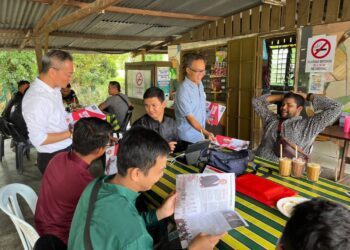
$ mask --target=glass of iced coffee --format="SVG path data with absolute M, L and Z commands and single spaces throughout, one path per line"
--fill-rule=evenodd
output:
M 285 177 L 290 176 L 291 172 L 292 163 L 291 159 L 287 158 L 288 157 L 284 157 L 279 159 L 279 173 L 280 175 Z
M 311 181 L 316 181 L 314 182 L 318 181 L 320 173 L 320 165 L 316 163 L 308 163 L 307 166 L 307 179 Z
M 292 162 L 292 166 L 291 175 L 298 178 L 303 176 L 304 171 L 305 167 L 305 161 L 301 158 L 293 158 Z

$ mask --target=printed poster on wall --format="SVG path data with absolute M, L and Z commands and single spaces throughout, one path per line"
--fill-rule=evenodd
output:
M 165 97 L 168 101 L 170 93 L 170 67 L 157 67 L 157 87 L 158 87 L 164 91 Z
M 309 88 L 308 93 L 321 94 L 323 94 L 324 90 L 324 81 L 323 74 L 315 73 L 310 73 L 309 80 Z
M 137 98 L 142 99 L 144 94 L 145 90 L 151 86 L 151 70 L 128 70 L 127 73 L 127 77 L 128 93 L 127 93 L 129 97 Z
M 308 39 L 307 54 L 306 61 L 306 65 L 305 72 L 333 72 L 333 67 L 336 45 L 336 36 L 327 36 L 321 35 L 323 36 L 315 36 Z

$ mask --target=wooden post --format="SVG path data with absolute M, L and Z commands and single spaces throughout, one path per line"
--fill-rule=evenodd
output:
M 45 35 L 45 42 L 44 53 L 46 54 L 48 51 L 49 38 L 49 34 L 47 32 Z
M 38 69 L 39 74 L 41 72 L 42 62 L 41 64 L 42 60 L 42 48 L 41 41 L 40 37 L 36 37 L 34 38 L 35 48 L 36 57 Z

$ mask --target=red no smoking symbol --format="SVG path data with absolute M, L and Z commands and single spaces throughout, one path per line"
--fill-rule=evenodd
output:
M 136 75 L 136 84 L 139 86 L 141 86 L 143 82 L 143 76 L 139 71 Z
M 327 56 L 330 52 L 331 48 L 331 43 L 326 39 L 322 38 L 317 40 L 312 44 L 311 51 L 312 54 L 315 58 L 320 59 L 321 59 Z

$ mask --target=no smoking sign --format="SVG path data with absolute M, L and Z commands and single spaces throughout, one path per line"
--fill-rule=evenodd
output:
M 306 60 L 306 65 L 305 72 L 333 72 L 333 65 L 335 52 L 336 42 L 336 36 L 318 36 L 314 37 L 308 39 L 307 55 Z
M 332 47 L 330 41 L 326 39 L 322 38 L 317 40 L 313 43 L 311 50 L 312 55 L 316 58 L 320 59 L 324 58 L 330 53 L 331 47 Z

